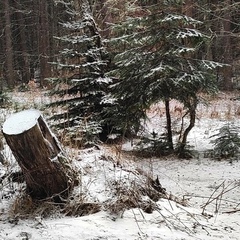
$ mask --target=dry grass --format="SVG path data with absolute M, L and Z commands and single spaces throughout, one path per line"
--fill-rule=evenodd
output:
M 42 218 L 48 217 L 52 215 L 57 216 L 57 212 L 59 215 L 60 211 L 60 206 L 53 203 L 54 202 L 48 201 L 40 201 L 34 200 L 28 195 L 23 191 L 17 196 L 16 197 L 13 203 L 10 208 L 9 215 L 10 219 L 21 219 L 41 217 Z
M 66 199 L 64 203 L 55 203 L 52 198 L 41 200 L 32 199 L 31 196 L 27 195 L 25 191 L 21 191 L 15 198 L 10 208 L 9 213 L 9 219 L 23 219 L 44 218 L 48 218 L 52 216 L 56 217 L 71 216 L 83 216 L 95 213 L 101 210 L 101 204 L 97 203 L 88 202 L 83 198 L 73 194 Z
M 200 98 L 205 100 L 198 104 L 197 111 L 197 115 L 198 119 L 205 118 L 210 118 L 226 120 L 231 120 L 235 118 L 240 118 L 240 92 L 236 91 L 237 92 L 220 92 L 214 96 L 210 96 L 201 94 Z M 153 117 L 165 118 L 165 107 L 163 102 L 159 102 L 159 103 L 152 105 L 151 109 L 149 109 L 147 113 L 151 120 Z M 184 115 L 185 111 L 182 104 L 175 100 L 170 101 L 170 112 L 174 120 L 175 119 L 179 119 Z

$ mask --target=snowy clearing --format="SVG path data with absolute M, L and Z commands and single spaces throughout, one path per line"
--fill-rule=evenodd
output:
M 200 152 L 196 158 L 188 160 L 180 160 L 172 156 L 163 158 L 143 158 L 135 156 L 128 152 L 131 148 L 130 143 L 126 143 L 122 146 L 101 146 L 100 149 L 94 148 L 85 150 L 67 149 L 70 155 L 74 156 L 75 162 L 82 174 L 82 186 L 75 189 L 75 196 L 80 197 L 83 192 L 87 203 L 101 203 L 102 209 L 86 216 L 67 216 L 56 210 L 43 219 L 42 214 L 49 209 L 42 209 L 32 213 L 28 211 L 33 203 L 25 199 L 21 202 L 21 198 L 25 184 L 11 183 L 5 179 L 0 182 L 0 239 L 7 240 L 19 239 L 24 240 L 28 239 L 39 240 L 73 239 L 94 240 L 102 239 L 117 240 L 155 239 L 164 240 L 191 240 L 195 239 L 208 240 L 230 239 L 235 240 L 240 239 L 240 187 L 239 176 L 240 162 L 236 160 L 231 162 L 227 160 L 218 161 L 203 157 L 205 151 L 211 148 L 209 137 L 221 126 L 227 121 L 233 121 L 239 125 L 239 118 L 236 113 L 239 103 L 238 101 L 230 101 L 227 97 L 216 101 L 211 108 L 200 106 L 199 111 L 199 119 L 188 140 Z M 148 196 L 142 196 L 141 203 L 149 203 L 153 208 L 150 214 L 140 208 L 136 207 L 114 212 L 111 208 L 114 202 L 120 201 L 122 203 L 129 201 L 131 192 L 120 192 L 118 187 L 125 189 L 131 189 L 133 183 L 146 184 L 144 177 L 138 171 L 143 171 L 154 179 L 158 176 L 161 185 L 165 188 L 171 199 L 177 198 L 183 205 L 167 199 L 161 198 L 156 202 L 152 201 Z M 151 130 L 160 128 L 162 124 L 162 119 L 158 113 L 153 111 L 150 115 L 150 122 L 147 127 Z M 16 164 L 12 158 L 7 165 L 0 165 L 0 176 L 18 168 Z M 10 160 L 11 158 L 6 146 L 4 152 Z M 211 116 L 214 111 L 218 113 L 216 117 Z M 77 203 L 77 199 L 73 199 L 73 204 Z M 159 105 L 158 110 L 162 111 Z M 227 114 L 231 109 L 231 114 Z M 82 209 L 82 213 L 86 210 Z

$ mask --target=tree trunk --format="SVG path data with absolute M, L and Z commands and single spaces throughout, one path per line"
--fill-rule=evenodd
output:
M 183 5 L 182 10 L 183 14 L 189 17 L 193 17 L 193 0 L 186 0 Z
M 14 59 L 13 55 L 12 36 L 11 23 L 10 14 L 10 10 L 9 1 L 7 0 L 4 1 L 5 13 L 5 22 L 6 20 L 5 27 L 5 32 L 6 50 L 6 77 L 9 89 L 14 87 Z
M 49 36 L 48 13 L 47 1 L 46 0 L 42 0 L 40 1 L 39 2 L 39 33 L 38 31 L 39 36 L 38 38 L 39 42 L 39 46 L 40 72 L 40 85 L 43 86 L 47 85 L 45 79 L 45 78 L 50 77 L 51 73 L 50 66 L 48 62 L 50 52 L 49 48 L 50 48 Z
M 22 77 L 22 83 L 28 83 L 29 80 L 30 82 L 30 64 L 28 50 L 27 44 L 28 44 L 27 40 L 26 31 L 26 27 L 23 13 L 19 11 L 17 14 L 17 20 L 19 25 L 20 33 L 20 48 L 22 53 L 20 57 L 21 57 L 21 61 Z M 17 9 L 17 6 L 16 7 Z
M 231 40 L 231 29 L 232 19 L 231 14 L 232 14 L 230 10 L 226 8 L 226 10 L 224 11 L 223 27 L 222 46 L 224 46 L 223 52 L 221 53 L 224 57 L 224 63 L 229 64 L 229 66 L 224 66 L 222 69 L 223 73 L 224 85 L 224 90 L 228 90 L 229 91 L 233 90 L 232 73 L 232 56 L 233 54 Z M 226 6 L 228 6 L 231 4 L 231 0 L 226 0 Z
M 57 139 L 50 130 L 39 111 L 35 110 L 27 110 L 14 114 L 8 119 L 5 122 L 3 126 L 3 134 L 9 146 L 23 173 L 27 186 L 27 191 L 33 198 L 40 199 L 51 197 L 56 201 L 58 201 L 64 197 L 67 197 L 76 182 L 77 175 L 71 166 L 69 161 L 65 155 Z
M 172 132 L 171 119 L 170 110 L 169 103 L 169 99 L 166 99 L 165 102 L 166 117 L 167 123 L 167 138 L 170 149 L 171 150 L 173 150 L 173 143 Z
M 189 133 L 195 125 L 196 117 L 197 99 L 193 99 L 191 100 L 193 101 L 189 100 L 188 109 L 190 118 L 190 122 L 188 126 L 185 130 L 183 134 L 182 140 L 178 149 L 178 154 L 179 158 L 188 158 L 191 156 L 186 152 L 187 138 Z

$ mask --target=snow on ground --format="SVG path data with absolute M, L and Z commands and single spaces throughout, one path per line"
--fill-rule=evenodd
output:
M 188 160 L 180 160 L 172 156 L 163 158 L 141 158 L 133 155 L 129 152 L 121 150 L 119 146 L 109 147 L 103 146 L 99 149 L 81 150 L 70 150 L 69 154 L 74 154 L 76 164 L 82 171 L 82 186 L 74 190 L 84 194 L 87 200 L 94 203 L 104 203 L 104 207 L 99 212 L 81 217 L 65 216 L 57 212 L 43 219 L 40 213 L 24 218 L 19 215 L 13 214 L 16 201 L 19 197 L 22 185 L 9 185 L 4 182 L 0 183 L 0 240 L 28 239 L 37 240 L 55 240 L 59 239 L 88 240 L 108 239 L 113 240 L 135 240 L 139 239 L 154 240 L 193 240 L 197 239 L 206 240 L 240 240 L 240 184 L 239 177 L 240 161 L 217 161 L 204 157 L 204 151 L 211 148 L 209 137 L 221 126 L 227 121 L 233 121 L 239 124 L 239 119 L 236 113 L 239 102 L 231 102 L 226 98 L 220 98 L 213 107 L 209 108 L 200 105 L 199 118 L 189 137 L 189 142 L 201 153 L 196 158 Z M 139 208 L 126 209 L 117 214 L 112 212 L 105 206 L 123 195 L 116 196 L 112 193 L 116 188 L 116 183 L 120 183 L 125 186 L 135 181 L 144 184 L 144 178 L 137 174 L 135 169 L 141 169 L 153 178 L 158 177 L 162 186 L 166 189 L 167 193 L 174 195 L 187 204 L 187 207 L 167 199 L 159 199 L 154 206 L 152 213 L 147 213 Z M 151 112 L 148 125 L 149 131 L 161 129 L 163 119 L 155 112 Z M 9 170 L 10 166 L 5 167 L 0 165 L 0 173 Z M 122 146 L 122 150 L 129 150 L 130 146 L 128 142 Z M 151 201 L 145 196 L 142 200 L 147 202 Z M 160 106 L 158 110 L 162 111 Z M 231 114 L 227 113 L 231 110 Z

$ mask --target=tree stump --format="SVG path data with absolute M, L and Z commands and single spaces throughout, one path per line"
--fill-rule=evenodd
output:
M 2 131 L 7 143 L 11 150 L 23 173 L 27 187 L 27 191 L 33 199 L 43 199 L 48 197 L 52 197 L 57 201 L 63 197 L 66 197 L 73 188 L 77 174 L 73 169 L 69 160 L 63 151 L 57 139 L 50 129 L 38 110 L 30 109 L 32 110 L 27 110 L 16 113 L 11 116 L 4 122 Z

